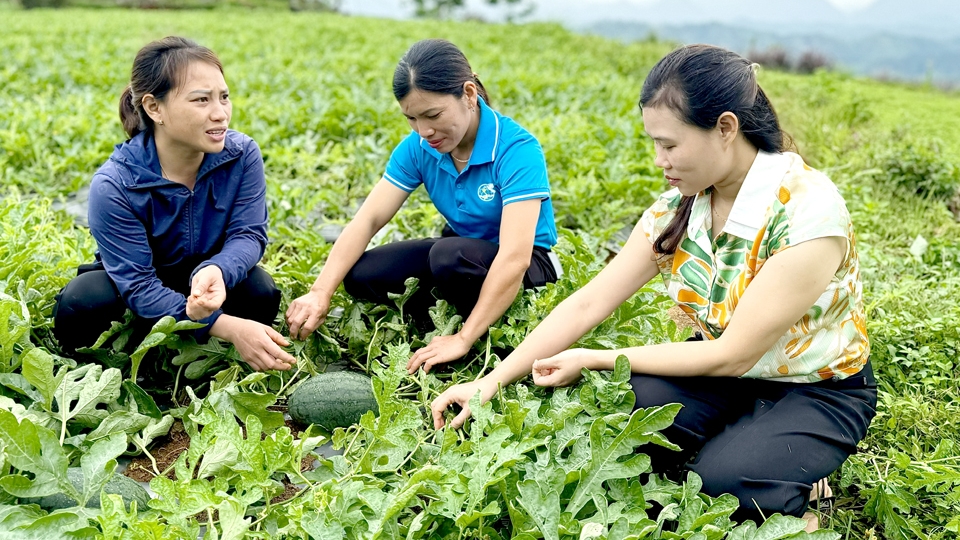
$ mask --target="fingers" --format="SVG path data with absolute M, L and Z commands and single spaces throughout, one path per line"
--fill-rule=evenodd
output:
M 432 367 L 436 365 L 446 363 L 462 357 L 467 352 L 459 348 L 459 343 L 456 337 L 452 336 L 439 336 L 433 338 L 427 346 L 416 351 L 407 363 L 407 369 L 409 374 L 415 373 L 418 368 L 422 367 L 425 372 L 429 373 Z
M 280 347 L 289 346 L 289 342 L 278 332 L 269 326 L 264 326 L 265 331 L 271 342 L 266 352 L 272 357 L 268 364 L 273 366 L 272 369 L 280 369 L 282 370 L 289 369 L 291 365 L 296 364 L 296 358 Z
M 418 369 L 422 367 L 426 373 L 429 373 L 431 366 L 447 362 L 441 355 L 439 351 L 430 347 L 426 347 L 417 351 L 409 360 L 407 366 L 407 370 L 410 375 L 414 374 Z
M 556 363 L 548 359 L 535 360 L 532 369 L 532 373 L 535 384 L 539 386 L 555 386 L 560 374 L 560 370 Z
M 317 330 L 326 318 L 326 311 L 320 306 L 315 305 L 302 297 L 292 301 L 285 315 L 287 324 L 290 331 L 290 336 L 299 339 L 306 339 L 313 332 Z
M 285 371 L 291 369 L 292 365 L 296 363 L 296 359 L 287 354 L 279 354 L 273 357 L 271 353 L 264 353 L 258 354 L 251 358 L 246 360 L 249 365 L 254 369 L 258 371 L 263 371 L 274 370 Z
M 192 297 L 187 297 L 187 304 L 185 310 L 189 319 L 196 321 L 208 317 L 212 314 L 214 310 L 208 309 L 203 306 Z
M 305 339 L 318 328 L 322 324 L 326 317 L 318 313 L 314 312 L 305 317 L 297 335 L 298 339 Z
M 468 406 L 464 406 L 461 412 L 451 421 L 450 425 L 452 429 L 457 429 L 463 426 L 466 421 L 470 416 L 471 413 Z
M 208 289 L 210 285 L 210 280 L 208 279 L 206 274 L 197 275 L 197 279 L 194 280 L 193 286 L 191 292 L 191 296 L 194 298 L 200 298 Z
M 288 341 L 278 332 L 271 327 L 257 323 L 252 323 L 244 337 L 235 343 L 244 361 L 257 371 L 278 370 L 284 371 L 290 369 L 292 365 L 296 364 L 296 358 L 280 347 L 289 345 Z M 258 326 L 263 332 L 256 331 Z
M 300 298 L 293 300 L 285 313 L 285 318 L 290 331 L 290 334 L 295 337 L 298 337 L 300 329 L 306 317 L 304 314 L 304 309 Z
M 424 362 L 428 354 L 429 354 L 427 348 L 421 348 L 413 354 L 408 361 L 407 368 L 408 374 L 414 374 Z
M 193 281 L 191 294 L 195 297 L 201 297 L 216 283 L 217 278 L 213 270 L 208 270 L 212 266 L 207 266 L 196 274 Z
M 275 343 L 282 347 L 286 347 L 290 345 L 289 341 L 284 338 L 281 334 L 271 327 L 265 326 L 265 330 L 269 338 Z
M 438 355 L 436 355 L 424 362 L 423 366 L 422 366 L 425 373 L 429 373 L 432 367 L 439 364 L 445 363 L 449 361 Z
M 461 405 L 462 411 L 450 422 L 450 427 L 455 429 L 461 427 L 470 416 L 470 412 L 468 404 L 468 400 L 460 396 L 458 390 L 462 390 L 464 387 L 452 387 L 443 393 L 434 400 L 431 405 L 431 410 L 434 422 L 435 429 L 440 429 L 444 427 L 445 423 L 444 413 L 451 405 L 456 404 Z
M 218 266 L 214 265 L 208 265 L 203 268 L 194 275 L 191 287 L 191 295 L 198 298 L 207 294 L 212 290 L 216 293 L 216 289 L 224 289 L 222 272 Z
M 440 429 L 445 425 L 444 413 L 447 408 L 452 404 L 452 400 L 448 397 L 447 393 L 443 393 L 434 400 L 431 405 L 431 410 L 435 429 Z
M 298 322 L 292 321 L 288 318 L 287 322 L 289 330 L 290 336 L 299 339 L 304 339 L 299 336 L 300 333 L 300 326 Z

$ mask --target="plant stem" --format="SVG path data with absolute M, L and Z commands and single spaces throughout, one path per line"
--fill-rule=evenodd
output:
M 65 439 L 67 419 L 68 408 L 69 404 L 66 398 L 66 384 L 62 384 L 62 401 L 60 405 L 61 426 L 60 445 L 63 446 Z
M 179 390 L 179 386 L 181 375 L 184 369 L 185 365 L 181 365 L 178 369 L 174 383 L 175 381 L 172 397 L 171 396 L 172 401 L 177 407 L 181 406 L 177 399 L 177 395 Z
M 366 366 L 358 364 L 358 366 L 364 368 L 367 373 L 371 372 L 370 371 L 370 365 L 371 361 L 372 347 L 376 339 L 381 321 L 382 323 L 383 317 L 374 324 L 374 331 L 367 349 L 367 355 Z M 354 360 L 355 364 L 357 362 Z
M 302 370 L 302 366 L 298 361 L 297 369 L 295 373 L 291 376 L 290 380 L 283 384 L 276 394 L 278 397 L 282 396 L 287 387 L 294 381 L 295 381 Z M 281 376 L 281 382 L 282 380 L 282 374 Z

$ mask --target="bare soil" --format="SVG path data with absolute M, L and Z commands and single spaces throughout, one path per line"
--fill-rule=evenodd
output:
M 180 454 L 188 450 L 191 441 L 180 420 L 175 420 L 167 436 L 157 439 L 151 453 L 156 460 L 158 469 L 162 472 L 175 463 Z M 156 476 L 149 458 L 145 456 L 133 458 L 123 474 L 139 482 L 148 482 Z M 306 427 L 288 419 L 284 422 L 295 437 L 301 437 Z M 305 457 L 301 464 L 301 471 L 312 470 L 315 459 L 311 457 Z M 171 479 L 175 479 L 175 472 L 171 469 L 166 476 Z
M 162 472 L 172 465 L 181 454 L 189 448 L 190 440 L 180 420 L 175 420 L 167 436 L 159 439 L 155 442 L 156 446 L 150 451 L 157 463 L 158 469 Z M 125 475 L 139 482 L 148 482 L 156 476 L 149 458 L 145 456 L 140 456 L 132 459 L 130 464 L 124 472 Z M 166 475 L 171 479 L 175 478 L 172 468 Z
M 271 505 L 279 503 L 288 500 L 292 498 L 302 490 L 300 488 L 286 480 L 283 481 L 285 490 L 280 494 L 272 499 L 271 499 L 270 503 Z
M 693 320 L 684 312 L 680 308 L 679 306 L 673 306 L 668 311 L 669 316 L 680 329 L 691 328 L 695 327 Z

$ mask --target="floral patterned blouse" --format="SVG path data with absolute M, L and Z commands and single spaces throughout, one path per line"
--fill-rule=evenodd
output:
M 814 382 L 831 378 L 842 379 L 861 371 L 869 356 L 859 263 L 851 220 L 843 199 L 836 187 L 826 176 L 805 164 L 800 156 L 792 153 L 774 154 L 760 151 L 744 180 L 722 232 L 712 241 L 710 232 L 712 227 L 711 194 L 709 189 L 696 195 L 685 236 L 674 254 L 661 257 L 658 261 L 659 270 L 670 295 L 695 322 L 705 339 L 717 339 L 727 326 L 740 299 L 764 264 L 772 256 L 802 242 L 823 237 L 841 236 L 847 239 L 847 249 L 842 265 L 816 302 L 743 377 L 773 379 L 788 382 Z M 675 189 L 662 195 L 642 216 L 643 229 L 651 243 L 660 235 L 674 216 L 683 196 Z

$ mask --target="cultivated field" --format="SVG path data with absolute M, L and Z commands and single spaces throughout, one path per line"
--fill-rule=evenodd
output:
M 391 21 L 269 11 L 144 12 L 100 10 L 4 11 L 0 42 L 0 474 L 0 537 L 5 538 L 484 538 L 615 538 L 788 539 L 804 527 L 798 519 L 772 518 L 761 529 L 729 522 L 737 500 L 700 494 L 695 475 L 680 483 L 636 478 L 648 464 L 633 448 L 657 438 L 676 410 L 666 407 L 629 414 L 632 401 L 626 370 L 591 374 L 580 386 L 553 392 L 522 383 L 506 389 L 462 431 L 433 431 L 424 408 L 449 382 L 467 380 L 488 369 L 556 304 L 596 273 L 628 227 L 666 186 L 653 164 L 653 143 L 644 137 L 637 101 L 645 73 L 672 45 L 655 41 L 630 45 L 572 34 L 557 26 Z M 129 327 L 121 324 L 103 336 L 92 365 L 61 357 L 50 331 L 53 296 L 95 252 L 94 240 L 74 215 L 93 173 L 123 138 L 116 106 L 138 47 L 170 33 L 190 37 L 220 53 L 234 104 L 233 128 L 251 135 L 262 147 L 267 172 L 271 242 L 262 263 L 284 290 L 284 305 L 307 290 L 331 248 L 325 239 L 349 218 L 381 173 L 391 150 L 409 130 L 389 89 L 394 64 L 411 43 L 425 37 L 446 37 L 462 47 L 490 93 L 494 106 L 536 134 L 545 149 L 562 240 L 557 249 L 567 273 L 559 283 L 522 296 L 462 365 L 427 375 L 407 376 L 402 368 L 410 352 L 429 338 L 401 323 L 402 297 L 396 310 L 352 303 L 342 292 L 334 300 L 344 310 L 314 337 L 291 348 L 301 361 L 295 373 L 253 373 L 220 343 L 200 346 L 160 324 L 142 344 L 128 343 Z M 854 220 L 863 267 L 872 360 L 880 382 L 880 408 L 865 442 L 831 481 L 837 496 L 836 512 L 816 538 L 954 539 L 960 530 L 960 172 L 960 96 L 821 73 L 806 77 L 762 71 L 760 79 L 805 158 L 839 184 Z M 298 383 L 330 364 L 373 373 L 380 415 L 367 414 L 359 425 L 331 434 L 284 425 L 283 403 Z M 580 343 L 589 347 L 614 347 L 685 338 L 665 312 L 671 303 L 654 287 L 640 292 Z M 50 513 L 24 500 L 58 493 L 95 501 L 117 463 L 135 456 L 157 499 L 127 510 L 116 495 L 104 495 L 101 510 L 70 508 Z M 420 189 L 374 242 L 438 234 L 443 222 Z M 175 422 L 191 442 L 172 466 L 153 461 Z M 323 436 L 332 439 L 342 456 L 309 458 Z M 66 480 L 67 467 L 83 467 L 85 483 L 77 488 Z M 438 330 L 447 327 L 453 313 L 441 303 L 435 313 Z M 644 511 L 653 501 L 665 508 L 653 519 Z

